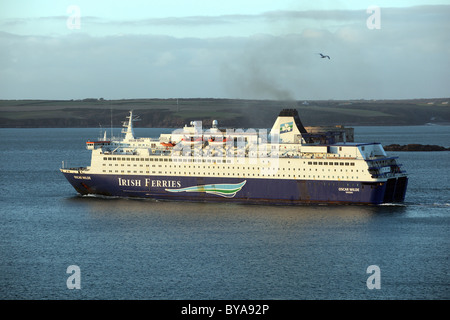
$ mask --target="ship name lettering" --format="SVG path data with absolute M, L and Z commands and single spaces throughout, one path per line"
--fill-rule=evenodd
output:
M 75 179 L 78 179 L 91 180 L 91 177 L 89 176 L 74 176 Z
M 175 188 L 175 187 L 179 188 L 181 187 L 181 183 L 180 181 L 172 180 L 152 180 L 148 178 L 146 178 L 145 181 L 145 186 L 148 187 L 156 187 L 171 188 Z
M 347 192 L 358 192 L 360 191 L 359 188 L 353 188 L 339 187 L 338 191 Z
M 119 187 L 120 186 L 141 186 L 141 180 L 139 179 L 128 179 L 118 178 Z

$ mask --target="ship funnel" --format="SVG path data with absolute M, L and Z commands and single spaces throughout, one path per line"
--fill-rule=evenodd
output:
M 271 134 L 279 134 L 281 141 L 287 143 L 297 143 L 301 137 L 302 134 L 306 134 L 307 132 L 302 123 L 296 109 L 283 109 L 280 113 L 273 126 L 271 130 Z

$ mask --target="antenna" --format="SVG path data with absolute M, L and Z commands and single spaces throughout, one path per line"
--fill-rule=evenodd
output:
M 112 140 L 113 138 L 113 119 L 112 112 L 113 114 L 112 106 L 110 110 L 111 110 L 111 135 L 110 133 L 111 137 L 110 139 Z

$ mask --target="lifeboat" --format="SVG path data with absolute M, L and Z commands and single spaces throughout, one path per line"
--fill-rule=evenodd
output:
M 194 137 L 183 137 L 181 141 L 182 141 L 183 144 L 193 145 L 200 144 L 204 141 L 203 140 L 201 136 L 194 139 Z
M 168 148 L 174 147 L 176 144 L 173 142 L 161 142 L 161 145 Z
M 227 140 L 227 138 L 219 138 L 211 137 L 208 141 L 210 145 L 215 145 L 226 144 Z

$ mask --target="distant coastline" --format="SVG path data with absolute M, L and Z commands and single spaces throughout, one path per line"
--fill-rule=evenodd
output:
M 403 145 L 395 144 L 391 144 L 391 145 L 384 146 L 385 151 L 450 151 L 450 148 L 446 148 L 442 146 L 434 145 L 411 144 Z
M 90 98 L 79 100 L 0 100 L 0 127 L 19 128 L 48 127 L 111 127 L 111 121 L 114 127 L 121 127 L 121 122 L 132 108 L 142 120 L 137 127 L 179 128 L 193 120 L 202 120 L 205 126 L 209 126 L 213 120 L 218 120 L 220 126 L 239 128 L 265 128 L 271 126 L 273 118 L 284 108 L 296 108 L 302 121 L 307 126 L 328 126 L 333 125 L 356 126 L 394 126 L 417 125 L 450 125 L 450 98 L 399 100 L 334 100 L 312 101 L 301 100 L 293 101 L 258 100 L 202 98 L 182 99 L 136 99 L 110 100 Z

